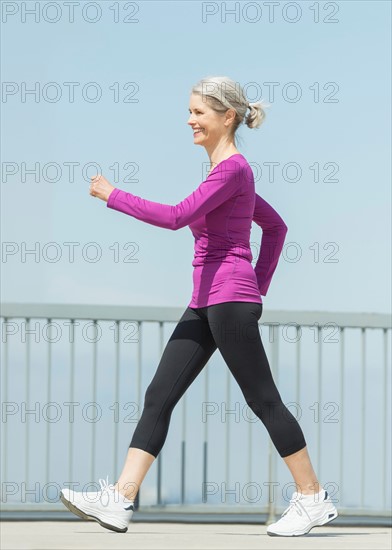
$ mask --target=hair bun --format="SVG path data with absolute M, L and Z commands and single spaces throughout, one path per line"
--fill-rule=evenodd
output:
M 245 124 L 250 128 L 258 128 L 266 118 L 266 114 L 265 107 L 269 107 L 271 104 L 266 104 L 262 101 L 255 103 L 248 103 L 248 105 L 250 110 L 249 114 L 245 118 Z

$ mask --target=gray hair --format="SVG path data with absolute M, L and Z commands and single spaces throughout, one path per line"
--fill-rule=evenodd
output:
M 204 102 L 207 102 L 210 107 L 215 111 L 222 114 L 231 108 L 235 110 L 236 114 L 232 130 L 233 137 L 235 137 L 235 133 L 240 125 L 244 122 L 249 128 L 259 128 L 266 116 L 265 107 L 271 106 L 268 104 L 264 104 L 263 100 L 259 102 L 251 103 L 246 98 L 242 88 L 239 84 L 228 77 L 224 76 L 211 76 L 202 79 L 195 85 L 191 88 L 191 93 L 201 95 Z M 246 115 L 247 108 L 250 112 Z

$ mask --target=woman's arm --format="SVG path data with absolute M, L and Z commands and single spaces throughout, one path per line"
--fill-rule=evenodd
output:
M 260 253 L 254 269 L 257 279 L 258 286 L 261 295 L 266 295 L 279 260 L 280 254 L 282 250 L 288 228 L 277 212 L 262 198 L 256 193 L 255 209 L 254 207 L 253 221 L 262 228 L 262 235 Z
M 241 167 L 235 160 L 225 159 L 211 172 L 207 179 L 203 181 L 195 191 L 175 206 L 150 201 L 116 188 L 111 191 L 107 203 L 107 207 L 117 210 L 152 225 L 169 229 L 176 230 L 188 225 L 196 219 L 216 208 L 235 194 L 241 185 Z

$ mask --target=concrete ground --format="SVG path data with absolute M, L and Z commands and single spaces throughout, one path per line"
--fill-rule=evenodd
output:
M 390 550 L 392 546 L 391 527 L 336 526 L 314 527 L 308 535 L 297 537 L 271 537 L 266 535 L 266 525 L 232 523 L 228 524 L 206 524 L 131 522 L 127 533 L 117 533 L 104 529 L 97 522 L 78 520 L 74 521 L 1 521 L 0 526 L 0 549 L 5 550 L 21 549 L 26 550 L 108 549 L 155 550 L 160 549 L 164 550 L 189 549 L 199 550 L 232 549 L 277 549 L 322 550 L 327 549 L 340 550 L 383 549 Z

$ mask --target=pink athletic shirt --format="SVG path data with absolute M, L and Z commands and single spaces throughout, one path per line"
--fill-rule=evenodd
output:
M 150 201 L 116 188 L 112 190 L 107 202 L 107 207 L 124 213 L 144 222 L 174 231 L 188 225 L 195 239 L 193 267 L 193 292 L 188 307 L 198 308 L 229 301 L 262 303 L 261 295 L 266 295 L 280 256 L 288 228 L 275 210 L 255 192 L 254 176 L 250 166 L 242 154 L 234 154 L 216 165 L 207 177 L 194 192 L 174 206 Z M 250 236 L 252 220 L 263 229 L 259 256 L 254 269 L 251 263 L 253 258 L 250 247 Z

